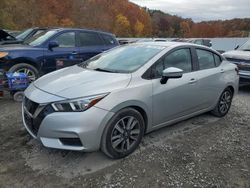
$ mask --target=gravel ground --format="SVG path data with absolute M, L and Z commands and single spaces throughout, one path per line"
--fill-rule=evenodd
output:
M 113 160 L 109 159 L 100 152 L 90 153 L 75 152 L 49 149 L 45 148 L 39 143 L 27 134 L 22 125 L 20 111 L 21 105 L 8 98 L 0 99 L 0 187 L 95 187 L 195 187 L 250 187 L 250 86 L 241 87 L 239 94 L 234 99 L 232 107 L 229 113 L 226 117 L 220 119 L 216 118 L 209 114 L 205 114 L 159 130 L 145 136 L 138 150 L 127 158 L 119 160 Z

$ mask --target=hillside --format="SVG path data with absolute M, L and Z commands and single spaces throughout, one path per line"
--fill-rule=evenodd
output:
M 126 0 L 69 0 L 65 1 L 57 0 L 25 0 L 21 1 L 17 0 L 1 0 L 0 9 L 0 28 L 19 30 L 30 27 L 39 26 L 53 26 L 76 27 L 82 27 L 93 28 L 108 31 L 114 33 L 120 37 L 146 37 L 150 36 L 161 37 L 244 37 L 249 35 L 250 29 L 250 18 L 246 19 L 237 19 L 222 21 L 215 21 L 195 23 L 190 19 L 184 19 L 178 16 L 172 15 L 155 10 L 150 10 L 138 6 Z

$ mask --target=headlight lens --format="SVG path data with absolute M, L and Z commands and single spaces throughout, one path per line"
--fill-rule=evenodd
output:
M 8 52 L 0 52 L 0 58 L 2 58 L 8 55 Z
M 80 112 L 84 111 L 93 106 L 109 94 L 107 93 L 103 94 L 88 97 L 75 99 L 71 100 L 56 102 L 51 104 L 53 108 L 56 112 Z

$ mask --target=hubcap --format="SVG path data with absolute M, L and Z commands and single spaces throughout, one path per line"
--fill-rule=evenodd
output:
M 220 102 L 219 108 L 220 112 L 224 114 L 225 113 L 227 112 L 230 107 L 231 103 L 231 99 L 232 99 L 231 95 L 229 91 L 225 91 L 222 96 Z
M 36 76 L 34 72 L 34 71 L 31 70 L 27 68 L 20 68 L 22 69 L 18 69 L 17 71 L 14 71 L 20 73 L 25 73 L 28 77 L 31 82 L 35 81 L 36 80 Z
M 114 127 L 112 131 L 111 138 L 112 147 L 117 151 L 120 152 L 124 152 L 128 150 L 132 147 L 134 146 L 134 145 L 137 141 L 139 137 L 140 131 L 140 127 L 139 122 L 135 117 L 131 116 L 126 116 L 118 121 Z

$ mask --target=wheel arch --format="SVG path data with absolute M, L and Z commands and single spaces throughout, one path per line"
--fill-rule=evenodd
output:
M 132 101 L 127 101 L 118 105 L 119 106 L 114 107 L 111 111 L 115 113 L 116 113 L 121 110 L 127 108 L 132 108 L 138 111 L 142 116 L 144 120 L 145 126 L 145 133 L 147 133 L 149 128 L 152 123 L 152 118 L 150 114 L 152 114 L 147 107 L 147 105 L 139 101 L 134 100 Z
M 25 57 L 21 57 L 17 58 L 13 60 L 12 61 L 11 66 L 13 66 L 20 63 L 25 63 L 33 66 L 39 71 L 41 66 L 37 61 L 31 58 Z

